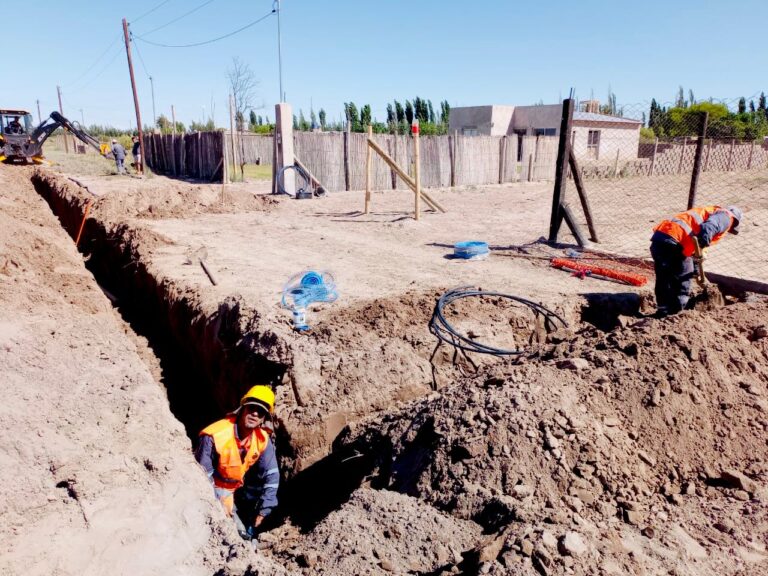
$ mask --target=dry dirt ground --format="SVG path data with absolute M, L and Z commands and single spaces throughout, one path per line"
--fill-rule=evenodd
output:
M 758 298 L 734 304 L 715 316 L 691 311 L 665 321 L 639 317 L 650 291 L 589 278 L 582 280 L 548 267 L 549 256 L 562 255 L 534 242 L 547 230 L 549 187 L 535 184 L 434 192 L 449 213 L 425 213 L 420 223 L 408 218 L 413 196 L 403 192 L 374 194 L 372 215 L 361 214 L 362 193 L 341 193 L 310 201 L 271 198 L 260 186 L 197 185 L 154 177 L 146 180 L 42 171 L 34 177 L 38 191 L 50 197 L 70 233 L 90 200 L 90 215 L 81 245 L 92 269 L 112 268 L 113 298 L 121 308 L 156 297 L 161 306 L 147 307 L 183 345 L 195 370 L 205 375 L 209 390 L 193 410 L 221 415 L 255 378 L 277 372 L 278 441 L 285 484 L 282 519 L 261 536 L 264 550 L 255 555 L 235 542 L 189 453 L 190 444 L 174 414 L 192 437 L 201 423 L 172 400 L 179 393 L 194 394 L 162 370 L 109 307 L 74 248 L 48 211 L 43 229 L 68 256 L 100 308 L 76 308 L 80 284 L 63 286 L 42 260 L 27 264 L 36 273 L 22 278 L 11 264 L 8 282 L 20 284 L 2 310 L 17 323 L 37 326 L 41 301 L 48 301 L 49 322 L 72 329 L 35 332 L 4 367 L 21 395 L 4 419 L 46 438 L 53 428 L 39 423 L 36 399 L 57 390 L 57 410 L 44 410 L 66 439 L 58 442 L 78 464 L 59 479 L 46 459 L 27 476 L 33 495 L 12 491 L 18 514 L 4 541 L 27 543 L 1 556 L 17 571 L 41 538 L 70 538 L 90 547 L 84 553 L 102 561 L 127 555 L 138 563 L 135 548 L 165 543 L 151 566 L 135 565 L 131 573 L 228 573 L 379 574 L 767 574 L 768 392 L 768 304 Z M 507 360 L 473 355 L 474 366 L 443 345 L 430 363 L 436 341 L 427 328 L 436 297 L 457 284 L 507 292 L 541 302 L 562 316 L 571 327 L 540 334 L 528 309 L 493 300 L 461 302 L 448 313 L 455 325 L 493 344 L 526 347 L 525 355 Z M 339 301 L 310 310 L 310 333 L 293 333 L 289 313 L 278 305 L 284 280 L 308 266 L 332 271 L 340 289 Z M 3 257 L 25 252 L 31 260 L 45 250 L 24 251 L 23 230 L 39 232 L 30 207 L 46 208 L 29 184 L 30 173 L 4 170 L 10 195 Z M 116 538 L 113 525 L 90 527 L 88 514 L 100 509 L 111 522 L 115 483 L 126 491 L 119 502 L 130 502 L 132 537 Z M 40 573 L 78 573 L 76 548 L 60 539 L 47 558 L 39 560 Z M 453 242 L 481 238 L 496 248 L 487 260 L 467 262 L 449 258 Z M 34 446 L 21 441 L 5 454 L 8 483 Z M 141 374 L 147 394 L 139 411 L 119 367 Z M 291 499 L 326 509 L 303 518 Z M 73 520 L 54 507 L 65 503 L 81 515 Z M 36 515 L 50 535 L 21 520 Z M 213 285 L 198 262 L 202 255 L 218 284 Z M 173 413 L 152 376 L 166 384 Z M 100 353 L 107 344 L 125 349 L 108 351 L 107 371 Z M 48 496 L 62 480 L 62 504 Z M 52 476 L 50 491 L 39 479 Z M 28 398 L 31 385 L 45 387 Z M 58 341 L 64 350 L 50 360 Z
M 268 575 L 278 570 L 245 546 L 212 500 L 210 486 L 189 452 L 189 440 L 171 412 L 163 389 L 140 359 L 140 350 L 85 266 L 81 257 L 44 200 L 33 190 L 30 169 L 0 165 L 0 367 L 3 401 L 0 405 L 0 426 L 5 431 L 0 456 L 0 502 L 0 573 L 8 575 L 198 574 L 240 574 L 266 566 Z

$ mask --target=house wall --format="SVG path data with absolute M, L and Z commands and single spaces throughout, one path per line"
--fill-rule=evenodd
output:
M 620 160 L 637 159 L 639 147 L 639 125 L 628 128 L 602 127 L 597 122 L 590 125 L 577 125 L 573 127 L 573 149 L 577 158 L 602 163 L 609 163 L 615 161 L 618 153 Z M 600 140 L 597 155 L 588 148 L 588 135 L 590 130 L 600 130 Z
M 449 118 L 449 133 L 457 131 L 462 135 L 465 128 L 477 128 L 477 135 L 491 135 L 491 130 L 493 126 L 493 106 L 476 106 L 474 107 L 451 108 Z
M 535 135 L 534 130 L 538 128 L 547 129 L 556 129 L 555 135 L 559 135 L 562 112 L 562 105 L 558 104 L 553 105 L 527 106 L 518 106 L 514 108 L 514 115 L 509 133 L 513 133 L 520 130 L 526 130 L 526 135 Z

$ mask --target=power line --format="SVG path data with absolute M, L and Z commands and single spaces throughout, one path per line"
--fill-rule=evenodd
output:
M 169 2 L 171 0 L 164 0 L 153 8 L 136 18 L 131 21 L 133 22 L 137 22 L 155 11 L 161 7 Z
M 274 9 L 264 16 L 240 28 L 222 36 L 208 40 L 196 43 L 181 45 L 169 45 L 150 41 L 145 39 L 140 36 L 134 36 L 138 39 L 151 45 L 167 48 L 185 48 L 201 46 L 215 42 L 230 37 L 251 27 L 264 20 L 276 12 Z
M 135 42 L 134 43 L 135 48 L 143 69 L 147 77 L 151 78 L 151 74 L 148 71 L 142 56 L 139 50 L 138 45 L 137 46 Z M 131 32 L 131 37 L 133 40 L 133 35 Z
M 149 31 L 143 34 L 143 36 L 146 36 L 173 24 L 199 10 L 207 5 L 211 3 L 216 0 L 208 0 L 189 11 L 176 18 Z M 142 38 L 142 36 L 137 36 L 138 38 Z
M 113 47 L 121 38 L 119 34 L 115 39 L 97 58 L 89 67 L 86 71 L 74 80 L 66 84 L 61 85 L 64 87 L 70 87 L 76 84 L 88 74 L 102 59 Z
M 122 51 L 119 46 L 118 49 L 112 57 L 103 68 L 101 68 L 99 72 L 87 82 L 74 91 L 75 93 L 80 92 L 92 84 L 96 80 L 110 67 L 117 57 L 121 54 Z

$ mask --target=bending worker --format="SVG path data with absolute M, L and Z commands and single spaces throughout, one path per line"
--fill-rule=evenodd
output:
M 654 262 L 656 279 L 655 290 L 657 305 L 657 314 L 661 316 L 677 313 L 687 306 L 690 296 L 690 283 L 695 273 L 693 257 L 696 251 L 695 238 L 702 250 L 716 243 L 727 233 L 738 234 L 743 215 L 742 210 L 735 206 L 722 207 L 710 206 L 694 208 L 663 221 L 654 228 L 650 249 Z
M 269 436 L 274 408 L 275 396 L 270 387 L 263 385 L 253 386 L 242 398 L 239 407 L 225 418 L 210 425 L 200 432 L 200 442 L 195 452 L 195 457 L 207 473 L 213 485 L 215 494 L 228 513 L 234 520 L 242 537 L 249 540 L 253 537 L 256 529 L 277 505 L 277 491 L 279 484 L 279 471 L 274 447 Z

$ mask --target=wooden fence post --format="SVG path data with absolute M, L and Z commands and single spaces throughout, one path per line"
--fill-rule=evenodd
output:
M 503 184 L 505 180 L 506 162 L 507 140 L 507 136 L 505 135 L 501 137 L 499 144 L 500 144 L 499 169 L 499 184 Z
M 414 179 L 416 188 L 415 193 L 415 203 L 414 207 L 415 213 L 415 220 L 419 221 L 420 217 L 421 187 L 420 178 L 420 160 L 419 121 L 414 119 L 411 129 L 414 142 Z
M 653 176 L 654 174 L 655 164 L 658 145 L 658 141 L 660 140 L 656 136 L 655 140 L 652 158 L 649 172 L 649 176 Z
M 366 156 L 366 161 L 365 206 L 365 214 L 369 214 L 370 210 L 371 190 L 371 175 L 372 153 L 371 148 L 368 143 L 372 137 L 372 126 L 368 124 L 367 129 Z
M 616 157 L 614 165 L 614 178 L 618 178 L 618 167 L 620 155 L 620 148 L 617 148 Z
M 449 136 L 450 153 L 451 171 L 451 178 L 450 183 L 451 187 L 455 187 L 457 180 L 456 174 L 457 162 L 458 138 L 458 130 L 455 130 L 451 141 Z
M 531 182 L 533 178 L 532 179 L 533 169 L 533 154 L 529 153 L 528 159 L 527 180 L 529 182 Z
M 700 127 L 695 155 L 688 200 L 687 209 L 690 210 L 695 205 L 698 182 L 702 166 L 702 157 L 708 122 L 708 112 L 702 112 L 700 116 Z
M 350 191 L 350 177 L 349 154 L 350 125 L 348 121 L 347 128 L 344 133 L 343 140 L 343 158 L 344 170 L 345 186 L 345 190 Z
M 734 154 L 735 144 L 735 139 L 732 139 L 727 166 L 727 170 L 725 171 L 731 171 L 732 167 L 732 163 Z
M 685 155 L 686 151 L 687 139 L 687 135 L 685 138 L 684 136 L 683 144 L 681 152 L 680 161 L 678 167 L 678 174 L 682 173 L 682 168 Z
M 560 134 L 556 164 L 556 171 L 550 222 L 548 242 L 553 244 L 557 242 L 558 234 L 564 215 L 563 205 L 567 181 L 566 177 L 570 156 L 570 143 L 574 105 L 574 101 L 571 97 L 563 101 L 560 130 Z

